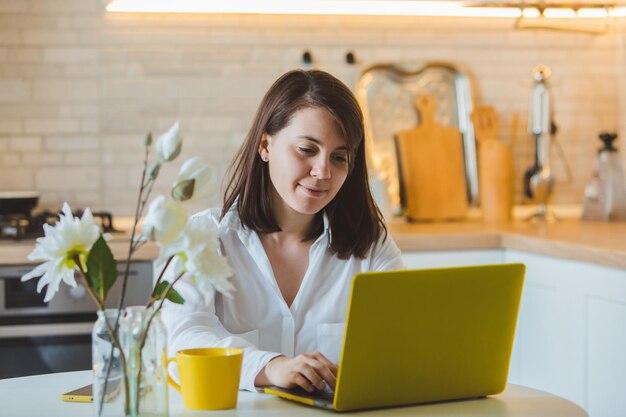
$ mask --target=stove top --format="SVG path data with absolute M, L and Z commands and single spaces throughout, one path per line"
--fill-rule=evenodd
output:
M 15 240 L 30 239 L 44 236 L 43 225 L 46 224 L 54 225 L 59 219 L 59 212 L 53 212 L 45 210 L 37 213 L 29 215 L 21 214 L 0 214 L 0 239 L 11 239 Z M 103 233 L 120 232 L 113 226 L 113 217 L 111 213 L 107 212 L 92 212 L 94 219 L 99 225 Z M 73 215 L 77 217 L 81 217 L 84 210 L 74 210 Z

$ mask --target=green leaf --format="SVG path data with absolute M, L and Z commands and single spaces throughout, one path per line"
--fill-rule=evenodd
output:
M 185 300 L 184 299 L 177 291 L 172 288 L 168 293 L 166 297 L 169 300 L 177 304 L 184 304 Z
M 159 283 L 155 286 L 155 287 L 152 294 L 152 297 L 156 299 L 160 299 L 163 293 L 169 284 L 167 281 L 163 281 Z
M 169 285 L 169 282 L 163 281 L 155 286 L 153 293 L 153 297 L 159 300 L 163 298 L 163 294 Z M 166 295 L 166 298 L 171 301 L 177 304 L 184 304 L 184 300 L 182 296 L 172 287 Z
M 151 146 L 153 140 L 151 132 L 149 132 L 144 139 L 144 145 L 147 147 Z
M 104 303 L 110 289 L 114 284 L 117 278 L 117 263 L 108 245 L 101 234 L 92 247 L 87 260 L 87 271 L 91 281 L 91 285 L 101 302 Z
M 180 182 L 175 185 L 172 189 L 171 196 L 176 200 L 182 202 L 190 199 L 193 195 L 194 190 L 195 186 L 195 179 L 188 179 Z

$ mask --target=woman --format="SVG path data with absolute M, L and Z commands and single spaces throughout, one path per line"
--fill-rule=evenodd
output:
M 162 314 L 168 330 L 170 355 L 181 349 L 215 346 L 245 348 L 240 388 L 252 390 L 271 384 L 287 388 L 298 386 L 308 390 L 334 388 L 352 275 L 363 271 L 403 269 L 400 252 L 386 231 L 382 217 L 370 194 L 365 159 L 363 118 L 356 99 L 342 82 L 325 72 L 296 70 L 286 73 L 271 86 L 260 105 L 250 130 L 232 165 L 222 211 L 208 210 L 197 216 L 212 216 L 218 225 L 222 249 L 234 271 L 231 281 L 236 289 L 231 297 L 200 293 L 197 288 L 182 280 L 175 286 L 187 302 L 182 306 L 169 304 Z

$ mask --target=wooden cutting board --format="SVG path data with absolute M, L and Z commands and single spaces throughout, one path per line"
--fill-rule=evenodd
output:
M 509 145 L 498 140 L 499 123 L 497 114 L 494 108 L 490 106 L 477 106 L 472 113 L 472 120 L 478 145 L 479 192 L 484 222 L 494 223 L 510 221 L 513 203 L 513 195 L 514 181 L 512 152 Z
M 436 99 L 429 95 L 421 95 L 416 98 L 416 105 L 420 115 L 420 124 L 416 128 L 399 132 L 396 137 L 403 181 L 406 208 L 405 213 L 408 219 L 416 221 L 461 219 L 467 216 L 468 205 L 465 176 L 461 134 L 457 129 L 438 124 L 435 120 Z

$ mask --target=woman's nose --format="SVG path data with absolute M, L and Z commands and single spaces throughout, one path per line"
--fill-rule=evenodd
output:
M 325 179 L 329 179 L 331 177 L 330 166 L 330 162 L 325 158 L 317 158 L 314 163 L 311 170 L 311 175 L 316 178 L 321 180 Z

